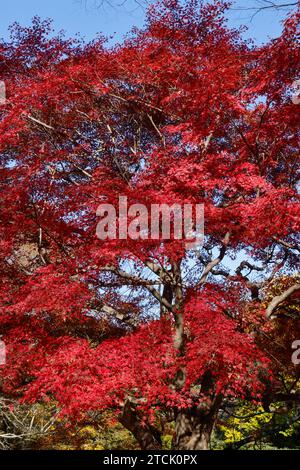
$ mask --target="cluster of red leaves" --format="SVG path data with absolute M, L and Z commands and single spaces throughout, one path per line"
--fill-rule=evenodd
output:
M 91 409 L 121 408 L 125 400 L 129 398 L 137 403 L 140 409 L 186 408 L 194 404 L 202 404 L 205 397 L 201 391 L 201 384 L 207 373 L 211 374 L 213 384 L 210 392 L 212 396 L 219 395 L 226 397 L 239 396 L 259 400 L 263 389 L 263 384 L 270 380 L 269 362 L 257 348 L 249 335 L 238 332 L 236 322 L 225 316 L 225 311 L 234 307 L 221 290 L 217 296 L 215 289 L 210 286 L 205 293 L 205 300 L 200 300 L 192 294 L 186 305 L 186 350 L 184 356 L 179 356 L 173 344 L 174 326 L 172 320 L 167 318 L 142 326 L 135 332 L 118 339 L 104 341 L 96 347 L 91 347 L 88 341 L 75 339 L 65 336 L 53 339 L 45 336 L 45 331 L 40 331 L 40 338 L 37 327 L 34 337 L 25 331 L 13 330 L 8 352 L 10 360 L 2 372 L 6 378 L 4 389 L 7 394 L 15 391 L 25 393 L 26 400 L 55 398 L 63 407 L 64 412 L 73 415 L 77 415 Z M 186 381 L 183 389 L 177 390 L 173 380 L 179 367 L 185 371 Z M 34 375 L 36 379 L 28 384 L 19 381 L 22 376 Z M 19 372 L 14 376 L 11 372 L 16 365 Z
M 174 318 L 152 321 L 130 334 L 101 342 L 102 321 L 90 313 L 102 303 L 99 269 L 107 265 L 119 266 L 120 261 L 134 262 L 137 272 L 145 260 L 182 261 L 186 255 L 184 243 L 173 239 L 165 243 L 153 240 L 97 240 L 95 211 L 99 203 L 105 201 L 116 205 L 120 194 L 127 196 L 129 203 L 175 202 L 204 203 L 206 241 L 217 250 L 229 231 L 231 255 L 243 248 L 253 252 L 256 260 L 264 262 L 266 247 L 292 264 L 295 258 L 286 256 L 283 246 L 274 247 L 274 239 L 286 239 L 292 246 L 299 230 L 299 201 L 295 171 L 299 161 L 298 149 L 300 106 L 293 105 L 289 89 L 297 76 L 300 58 L 297 35 L 299 11 L 286 20 L 281 37 L 262 47 L 250 47 L 224 21 L 224 3 L 218 1 L 200 8 L 195 1 L 183 8 L 178 1 L 167 0 L 149 9 L 147 26 L 118 47 L 107 48 L 102 39 L 87 45 L 69 41 L 59 37 L 49 39 L 50 25 L 35 19 L 31 28 L 14 27 L 12 42 L 0 44 L 0 73 L 6 84 L 8 101 L 0 107 L 1 215 L 0 237 L 1 333 L 7 345 L 8 364 L 3 368 L 2 387 L 5 393 L 24 394 L 31 400 L 52 395 L 70 412 L 121 405 L 127 394 L 134 396 L 140 406 L 186 406 L 201 400 L 201 379 L 209 371 L 213 378 L 215 391 L 226 395 L 259 397 L 263 382 L 261 373 L 268 365 L 249 336 L 237 331 L 240 295 L 233 293 L 229 312 L 224 310 L 228 295 L 221 291 L 217 282 L 185 299 L 185 352 L 177 357 L 173 347 Z M 20 254 L 27 243 L 36 245 L 39 268 L 21 265 Z M 181 391 L 175 390 L 173 380 L 179 367 L 185 369 L 186 385 Z M 123 301 L 119 294 L 114 297 L 121 307 L 137 312 L 142 310 L 139 303 Z

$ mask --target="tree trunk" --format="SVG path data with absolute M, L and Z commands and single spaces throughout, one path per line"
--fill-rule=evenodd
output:
M 173 448 L 177 450 L 209 450 L 211 436 L 219 406 L 216 403 L 207 413 L 201 411 L 196 407 L 178 412 L 175 424 L 175 434 L 173 444 Z
M 144 425 L 135 410 L 133 405 L 129 402 L 127 402 L 124 407 L 123 413 L 119 419 L 120 423 L 127 429 L 131 432 L 138 442 L 142 450 L 157 450 L 161 449 L 161 440 L 160 435 L 157 430 L 148 424 Z

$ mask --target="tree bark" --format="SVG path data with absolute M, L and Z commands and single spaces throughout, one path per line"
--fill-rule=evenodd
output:
M 175 433 L 173 443 L 173 449 L 180 450 L 209 450 L 211 436 L 216 419 L 222 400 L 221 395 L 215 398 L 214 402 L 209 409 L 203 410 L 195 406 L 185 410 L 180 410 L 177 414 L 175 424 Z
M 135 438 L 138 442 L 142 450 L 157 450 L 161 449 L 161 440 L 159 432 L 154 428 L 148 424 L 142 423 L 140 418 L 135 410 L 133 405 L 128 401 L 124 406 L 123 412 L 119 420 L 122 425 L 132 433 Z
M 190 409 L 181 411 L 177 414 L 175 425 L 175 433 L 173 445 L 173 448 L 177 450 L 209 450 L 211 436 L 217 413 L 217 410 L 214 406 L 207 414 L 195 407 Z

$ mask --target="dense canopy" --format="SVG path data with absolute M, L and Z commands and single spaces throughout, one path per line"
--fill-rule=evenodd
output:
M 169 413 L 176 421 L 174 447 L 200 449 L 208 447 L 214 421 L 223 404 L 243 399 L 267 405 L 283 390 L 280 376 L 299 378 L 299 368 L 291 362 L 292 342 L 300 338 L 299 320 L 299 200 L 298 191 L 300 106 L 293 99 L 293 83 L 298 79 L 300 59 L 298 10 L 286 19 L 281 36 L 260 47 L 244 41 L 239 31 L 228 28 L 225 18 L 226 4 L 191 1 L 183 7 L 177 0 L 166 0 L 149 8 L 146 25 L 117 46 L 109 47 L 101 36 L 89 44 L 53 35 L 50 22 L 34 19 L 31 27 L 12 26 L 10 42 L 0 42 L 0 77 L 5 82 L 7 99 L 0 107 L 1 219 L 0 236 L 0 332 L 7 348 L 7 363 L 1 367 L 1 394 L 24 401 L 52 400 L 71 421 L 92 410 L 112 409 L 145 449 L 161 445 L 152 430 L 158 413 Z M 128 197 L 128 204 L 204 204 L 204 244 L 196 250 L 188 250 L 184 240 L 122 239 L 99 240 L 96 235 L 98 205 L 103 201 L 117 206 L 120 194 Z M 284 345 L 284 351 L 276 348 L 276 341 Z

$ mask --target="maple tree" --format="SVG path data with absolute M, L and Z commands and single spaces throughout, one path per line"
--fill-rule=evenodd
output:
M 10 41 L 0 43 L 0 74 L 6 85 L 7 98 L 0 111 L 1 210 L 1 312 L 0 329 L 7 348 L 7 363 L 1 367 L 1 390 L 3 395 L 27 401 L 55 399 L 64 414 L 75 420 L 90 410 L 114 409 L 120 422 L 132 432 L 142 448 L 159 448 L 161 444 L 155 424 L 159 412 L 175 419 L 174 449 L 207 449 L 215 420 L 222 403 L 240 398 L 260 403 L 276 382 L 275 364 L 248 327 L 254 322 L 269 324 L 283 301 L 299 294 L 299 280 L 268 305 L 261 302 L 261 292 L 280 274 L 299 268 L 299 213 L 297 180 L 300 107 L 291 100 L 293 82 L 297 79 L 300 51 L 298 40 L 299 10 L 286 19 L 281 37 L 256 48 L 227 26 L 225 16 L 227 5 L 218 1 L 203 6 L 194 0 L 183 6 L 175 0 L 168 0 L 149 7 L 145 29 L 137 30 L 124 43 L 109 48 L 101 37 L 88 44 L 51 35 L 51 23 L 34 18 L 31 28 L 12 25 Z M 185 240 L 117 239 L 98 240 L 96 233 L 98 204 L 103 201 L 116 205 L 120 194 L 128 197 L 129 203 L 203 203 L 205 208 L 205 241 L 199 250 L 186 250 Z M 249 314 L 248 299 L 254 303 Z

